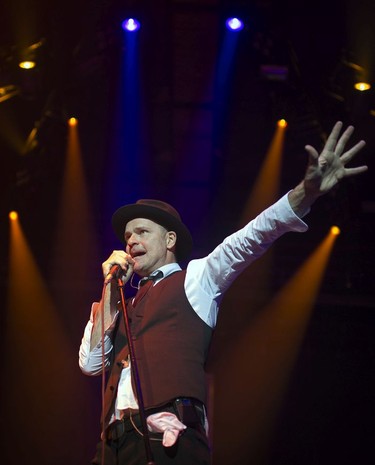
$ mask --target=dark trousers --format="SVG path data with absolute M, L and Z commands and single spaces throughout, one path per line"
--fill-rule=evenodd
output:
M 211 463 L 210 458 L 210 449 L 206 435 L 202 432 L 196 429 L 188 427 L 179 438 L 174 446 L 170 447 L 164 447 L 161 442 L 162 434 L 150 434 L 150 443 L 155 465 L 208 465 Z M 105 446 L 104 465 L 147 465 L 147 462 L 143 437 L 137 432 L 133 430 L 126 433 L 119 439 L 105 442 Z M 97 452 L 95 457 L 92 462 L 93 465 L 102 465 L 102 442 L 97 445 Z

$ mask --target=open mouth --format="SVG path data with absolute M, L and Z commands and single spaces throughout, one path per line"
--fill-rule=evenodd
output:
M 146 252 L 142 251 L 137 251 L 131 254 L 131 255 L 133 259 L 139 258 L 140 257 L 144 255 L 145 255 Z

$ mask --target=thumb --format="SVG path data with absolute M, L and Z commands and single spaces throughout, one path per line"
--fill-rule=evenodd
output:
M 315 148 L 310 145 L 306 145 L 305 148 L 309 156 L 309 162 L 313 164 L 317 164 L 318 162 L 319 154 Z

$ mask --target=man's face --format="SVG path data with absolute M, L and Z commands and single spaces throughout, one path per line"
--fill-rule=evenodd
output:
M 171 256 L 170 250 L 174 247 L 176 236 L 174 232 L 168 231 L 162 226 L 148 219 L 140 218 L 131 220 L 127 223 L 125 228 L 124 237 L 126 244 L 126 251 L 134 260 L 134 271 L 141 276 L 147 276 L 160 267 L 168 263 L 175 261 Z

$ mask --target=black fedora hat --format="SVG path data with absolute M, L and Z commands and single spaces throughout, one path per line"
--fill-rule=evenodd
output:
M 193 243 L 191 234 L 188 229 L 182 221 L 178 212 L 169 204 L 160 200 L 148 199 L 139 199 L 136 203 L 123 206 L 116 210 L 112 217 L 112 226 L 115 233 L 119 240 L 124 244 L 124 233 L 126 225 L 130 220 L 137 218 L 144 218 L 149 219 L 159 224 L 168 230 L 175 231 L 177 235 L 176 250 L 176 255 L 179 260 L 184 260 L 188 258 L 191 252 Z

